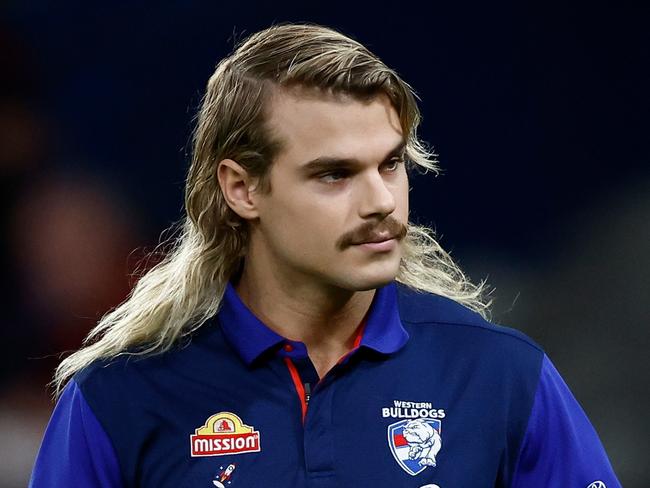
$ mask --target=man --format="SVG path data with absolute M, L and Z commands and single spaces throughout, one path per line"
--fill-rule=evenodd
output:
M 473 286 L 434 240 L 431 231 L 408 222 L 408 170 L 418 168 L 436 170 L 432 156 L 415 136 L 420 116 L 410 87 L 362 45 L 330 29 L 311 25 L 278 25 L 254 35 L 219 64 L 209 82 L 198 120 L 186 191 L 187 221 L 171 254 L 139 281 L 129 300 L 101 320 L 87 346 L 66 359 L 57 370 L 56 386 L 63 390 L 47 430 L 30 486 L 166 487 L 235 486 L 320 487 L 373 486 L 444 487 L 620 487 L 593 428 L 543 351 L 522 333 L 487 323 L 481 286 Z

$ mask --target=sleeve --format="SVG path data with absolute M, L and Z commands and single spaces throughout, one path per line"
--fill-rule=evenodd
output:
M 120 488 L 124 487 L 116 454 L 111 441 L 84 398 L 77 384 L 72 380 L 66 387 L 58 401 L 48 424 L 33 470 L 29 488 L 67 488 L 72 487 L 97 488 Z
M 544 355 L 540 378 L 528 424 L 513 477 L 512 488 L 620 488 L 621 484 L 617 479 L 598 436 L 586 415 L 550 360 Z

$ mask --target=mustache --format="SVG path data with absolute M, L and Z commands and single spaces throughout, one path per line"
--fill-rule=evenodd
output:
M 407 234 L 407 226 L 393 217 L 389 216 L 378 223 L 374 222 L 368 222 L 363 224 L 358 228 L 343 235 L 338 241 L 337 245 L 340 250 L 342 250 L 349 246 L 364 242 L 369 241 L 379 234 L 386 234 L 401 241 Z

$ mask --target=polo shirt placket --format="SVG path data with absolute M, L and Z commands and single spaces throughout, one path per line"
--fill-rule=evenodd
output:
M 349 369 L 350 359 L 355 355 L 362 354 L 364 347 L 383 353 L 397 352 L 406 342 L 408 337 L 398 318 L 394 285 L 378 289 L 369 312 L 358 327 L 352 350 L 339 359 L 337 363 L 323 378 L 319 378 L 317 371 L 309 357 L 305 343 L 286 339 L 270 329 L 253 314 L 240 299 L 232 284 L 228 282 L 222 307 L 218 315 L 225 337 L 249 367 L 258 361 L 268 361 L 268 366 L 277 371 L 279 377 L 288 375 L 290 379 L 285 386 L 295 390 L 297 408 L 293 410 L 302 422 L 304 466 L 305 475 L 310 487 L 325 488 L 337 486 L 335 459 L 334 395 L 337 387 L 337 378 Z M 275 350 L 275 354 L 267 353 Z

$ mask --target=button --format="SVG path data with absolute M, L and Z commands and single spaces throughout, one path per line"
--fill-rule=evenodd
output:
M 292 352 L 294 348 L 291 344 L 288 343 L 284 345 L 284 350 L 287 352 Z

